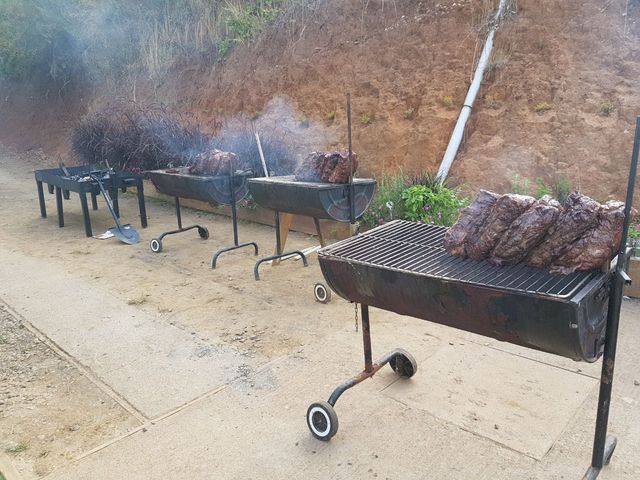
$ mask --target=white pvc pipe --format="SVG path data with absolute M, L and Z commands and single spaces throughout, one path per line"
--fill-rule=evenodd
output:
M 456 156 L 463 138 L 464 130 L 467 121 L 470 115 L 473 104 L 480 88 L 485 70 L 489 61 L 493 45 L 494 35 L 506 4 L 507 0 L 500 0 L 498 8 L 493 20 L 493 24 L 488 34 L 470 86 L 462 108 L 440 166 L 437 175 L 438 180 L 444 181 L 448 175 L 453 162 Z

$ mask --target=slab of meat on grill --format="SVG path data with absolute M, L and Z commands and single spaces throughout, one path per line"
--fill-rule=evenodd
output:
M 486 258 L 492 251 L 513 222 L 529 208 L 535 201 L 534 197 L 514 194 L 507 194 L 500 197 L 496 202 L 486 220 L 478 231 L 473 236 L 468 236 L 465 242 L 465 253 L 471 258 L 475 260 L 481 260 Z
M 531 266 L 542 268 L 550 266 L 555 259 L 561 256 L 572 243 L 597 225 L 599 218 L 600 205 L 590 198 L 579 193 L 575 192 L 569 195 L 563 206 L 563 210 L 560 214 L 557 221 L 549 230 L 542 242 L 529 253 L 526 262 Z
M 495 247 L 489 259 L 491 263 L 498 265 L 512 265 L 523 261 L 531 249 L 541 242 L 550 228 L 557 220 L 563 207 L 559 202 L 546 195 L 532 204 L 528 209 L 513 222 Z
M 489 215 L 500 195 L 489 191 L 481 190 L 476 199 L 467 207 L 463 209 L 458 220 L 452 227 L 448 229 L 444 236 L 444 246 L 448 252 L 454 255 L 465 255 L 465 241 L 468 236 L 472 236 L 483 224 Z
M 214 149 L 198 154 L 194 159 L 194 163 L 188 167 L 189 173 L 196 175 L 209 175 L 213 176 L 218 175 L 228 175 L 230 171 L 230 168 L 241 169 L 242 167 L 239 162 L 237 155 L 231 152 L 226 152 Z
M 579 239 L 572 243 L 562 255 L 555 260 L 550 271 L 556 273 L 568 274 L 577 271 L 585 271 L 600 268 L 609 263 L 620 246 L 623 231 L 624 219 L 624 203 L 615 201 L 609 201 L 600 208 L 598 215 L 598 219 L 596 227 L 589 231 Z
M 335 183 L 339 183 L 343 184 L 348 183 L 351 171 L 351 169 L 348 152 L 341 151 L 335 152 L 313 152 L 306 157 L 298 166 L 295 171 L 296 180 L 301 181 L 314 182 Z M 356 152 L 352 152 L 353 168 L 354 174 L 358 165 Z

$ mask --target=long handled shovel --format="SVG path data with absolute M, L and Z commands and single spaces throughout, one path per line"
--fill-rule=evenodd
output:
M 131 245 L 139 243 L 139 234 L 130 224 L 122 225 L 119 218 L 114 209 L 112 200 L 109 194 L 104 187 L 101 178 L 92 172 L 90 175 L 93 180 L 97 182 L 110 212 L 115 222 L 116 226 L 107 230 L 104 235 L 108 236 L 112 235 L 114 236 L 124 243 Z

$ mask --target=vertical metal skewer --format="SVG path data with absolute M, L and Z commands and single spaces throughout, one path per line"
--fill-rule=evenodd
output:
M 353 160 L 352 141 L 352 127 L 351 104 L 351 94 L 347 92 L 347 109 L 348 131 L 348 140 L 350 172 L 349 179 L 349 199 L 350 215 L 351 233 L 354 234 L 355 218 L 355 202 L 353 178 L 354 176 Z

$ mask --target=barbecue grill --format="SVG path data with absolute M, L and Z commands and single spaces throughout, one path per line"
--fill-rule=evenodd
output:
M 446 227 L 397 220 L 320 250 L 317 256 L 323 273 L 330 287 L 346 300 L 361 304 L 362 325 L 365 365 L 364 371 L 336 388 L 327 402 L 313 403 L 307 411 L 307 424 L 314 437 L 327 441 L 337 432 L 338 420 L 334 405 L 345 391 L 372 376 L 387 363 L 401 376 L 410 377 L 418 370 L 415 360 L 407 351 L 396 349 L 373 364 L 372 359 L 369 320 L 369 305 L 566 357 L 579 361 L 593 362 L 604 354 L 592 463 L 583 479 L 592 480 L 609 461 L 616 444 L 616 438 L 606 436 L 620 311 L 624 284 L 630 281 L 623 268 L 626 258 L 626 245 L 640 145 L 640 117 L 638 117 L 627 191 L 623 237 L 614 266 L 607 271 L 578 272 L 567 275 L 554 275 L 545 270 L 522 265 L 499 266 L 451 255 L 444 249 L 443 238 Z
M 74 167 L 43 169 L 34 171 L 37 187 L 41 217 L 47 218 L 43 184 L 47 183 L 49 194 L 55 193 L 59 228 L 64 226 L 63 198 L 67 200 L 70 198 L 70 192 L 78 193 L 81 203 L 85 233 L 87 237 L 93 236 L 87 198 L 88 193 L 91 197 L 93 211 L 98 209 L 97 197 L 101 192 L 98 182 L 90 178 L 90 173 L 103 172 L 99 167 L 91 165 L 83 165 Z M 105 188 L 110 194 L 115 214 L 119 217 L 118 189 L 125 193 L 129 187 L 136 187 L 141 224 L 143 228 L 147 228 L 147 219 L 142 180 L 140 176 L 126 172 L 111 172 L 107 175 L 101 173 L 100 180 Z
M 239 243 L 238 238 L 236 203 L 244 198 L 248 194 L 247 179 L 253 173 L 249 171 L 241 171 L 235 172 L 232 167 L 228 175 L 206 176 L 188 174 L 187 168 L 149 171 L 145 173 L 158 191 L 174 197 L 178 229 L 162 233 L 159 237 L 152 239 L 150 243 L 151 250 L 156 253 L 162 251 L 162 241 L 165 236 L 184 232 L 193 229 L 197 229 L 200 237 L 206 240 L 209 236 L 208 228 L 195 224 L 183 228 L 181 213 L 180 198 L 189 198 L 209 203 L 213 205 L 231 205 L 234 240 L 234 246 L 224 248 L 215 253 L 212 260 L 212 267 L 215 268 L 218 256 L 225 252 L 253 245 L 256 256 L 259 248 L 255 242 Z

